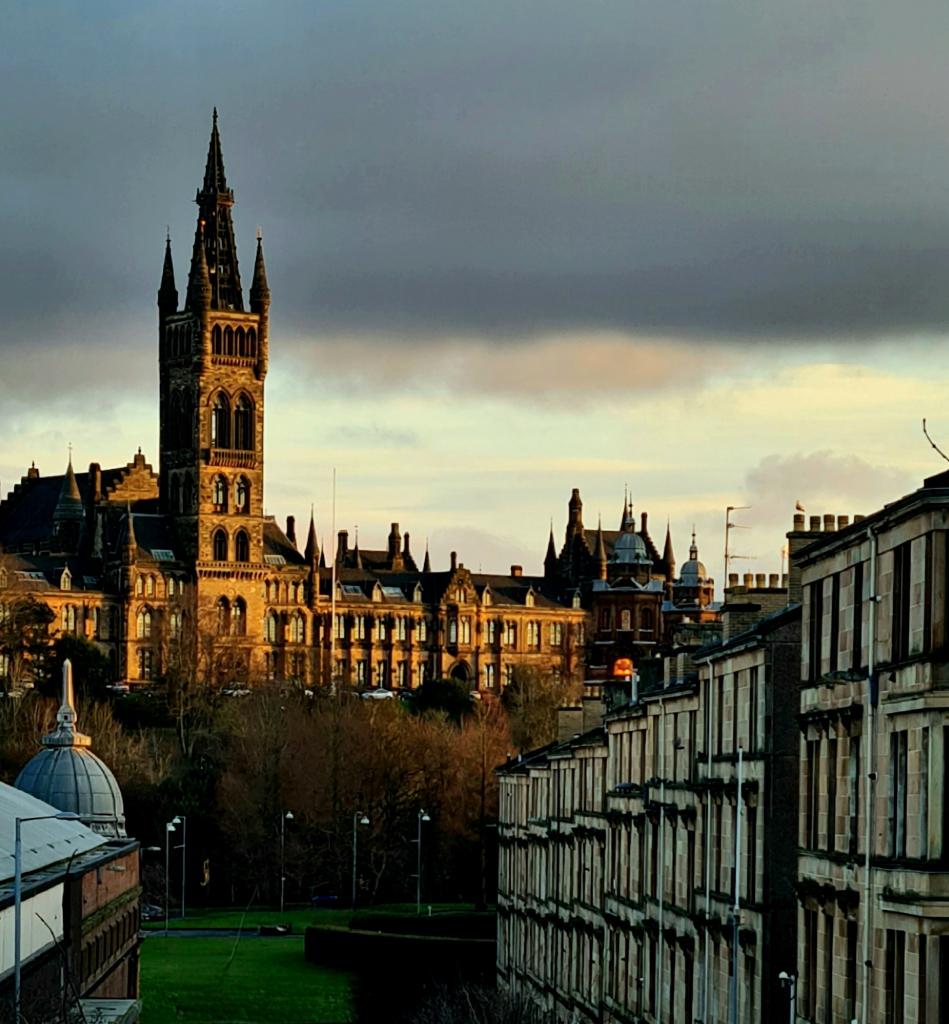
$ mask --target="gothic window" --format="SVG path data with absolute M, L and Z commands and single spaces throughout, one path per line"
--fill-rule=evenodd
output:
M 246 341 L 244 327 L 238 327 L 236 333 L 236 338 L 237 354 L 242 357 L 246 356 Z
M 185 355 L 189 355 L 191 352 L 191 324 L 187 324 L 182 327 L 181 342 L 181 350 L 180 354 Z
M 193 444 L 193 430 L 194 416 L 193 399 L 190 392 L 185 391 L 183 395 L 182 406 L 182 412 L 180 424 L 180 446 L 186 448 L 190 448 Z
M 356 681 L 357 685 L 365 685 L 367 676 L 366 670 L 367 666 L 367 662 L 365 660 L 356 661 Z
M 495 620 L 489 620 L 486 624 L 485 628 L 486 632 L 486 642 L 492 646 L 496 641 L 496 628 L 497 624 Z
M 396 667 L 397 669 L 397 684 L 401 689 L 407 686 L 407 664 L 404 662 L 399 662 Z
M 61 614 L 62 620 L 61 624 L 62 632 L 67 633 L 75 633 L 76 629 L 76 608 L 71 605 L 63 606 Z
M 364 616 L 358 616 L 354 619 L 353 626 L 353 639 L 360 640 L 365 640 L 366 636 L 366 621 Z
M 449 644 L 457 644 L 457 620 L 453 618 L 449 622 Z
M 215 532 L 213 539 L 213 557 L 215 561 L 227 561 L 228 551 L 228 541 L 227 534 L 222 529 Z
M 540 643 L 540 626 L 538 622 L 529 622 L 527 625 L 527 644 L 531 647 L 539 647 Z
M 172 354 L 175 356 L 179 356 L 181 349 L 181 331 L 180 327 L 176 325 L 173 331 L 173 335 Z
M 235 410 L 234 435 L 234 447 L 241 450 L 254 450 L 254 434 L 253 407 L 246 395 L 242 395 L 238 398 Z
M 257 352 L 257 348 L 256 331 L 253 327 L 247 329 L 247 352 L 249 357 L 256 358 Z
M 166 586 L 168 597 L 174 597 L 176 592 L 176 581 L 175 577 L 171 576 L 167 578 Z
M 250 561 L 250 548 L 248 534 L 243 530 L 239 530 L 235 539 L 235 557 L 237 562 L 246 563 Z
M 144 578 L 140 576 L 136 581 L 136 595 L 141 596 L 144 594 Z
M 275 613 L 271 612 L 265 617 L 264 624 L 264 641 L 270 643 L 277 643 L 278 628 L 277 617 Z
M 222 334 L 220 325 L 215 325 L 212 330 L 212 354 L 222 354 Z
M 290 624 L 290 638 L 291 642 L 301 644 L 305 642 L 305 625 L 303 616 L 299 613 L 295 613 L 291 619 Z
M 381 641 L 385 641 L 387 636 L 387 622 L 383 619 L 379 619 L 377 628 L 378 640 Z
M 427 642 L 428 625 L 426 619 L 423 618 L 418 621 L 418 627 L 417 638 L 420 643 Z
M 376 685 L 382 688 L 385 688 L 387 681 L 388 674 L 386 662 L 382 661 L 376 665 Z
M 222 475 L 218 475 L 213 482 L 213 490 L 212 499 L 215 512 L 226 512 L 228 503 L 228 484 L 226 478 Z
M 234 336 L 233 329 L 228 325 L 224 330 L 224 353 L 229 356 L 233 356 L 235 354 L 234 343 Z
M 232 611 L 231 625 L 233 635 L 238 636 L 242 636 L 246 635 L 246 605 L 242 598 L 238 598 L 235 602 Z
M 147 596 L 151 597 L 155 596 L 155 577 L 150 575 L 146 579 L 145 592 Z
M 168 431 L 168 441 L 171 448 L 174 449 L 181 447 L 182 429 L 182 414 L 181 397 L 180 392 L 174 391 L 171 398 Z
M 230 447 L 230 404 L 227 398 L 223 393 L 219 393 L 214 403 L 211 422 L 211 441 L 212 447 L 226 449 Z
M 395 620 L 395 639 L 402 641 L 406 641 L 406 620 L 404 617 L 400 617 Z
M 154 675 L 154 655 L 152 651 L 147 649 L 139 651 L 139 677 L 146 680 L 151 680 Z
M 230 620 L 231 618 L 230 605 L 227 599 L 223 597 L 218 600 L 216 607 L 217 627 L 217 632 L 219 636 L 226 636 L 230 631 Z
M 550 645 L 555 648 L 559 648 L 562 642 L 562 624 L 558 623 L 550 623 Z
M 620 628 L 623 630 L 631 630 L 631 613 L 629 609 L 625 608 L 621 610 L 621 623 Z
M 140 639 L 147 639 L 151 637 L 152 627 L 152 617 L 151 612 L 148 608 L 144 608 L 139 611 L 137 618 L 137 637 Z
M 470 617 L 462 617 L 460 624 L 461 628 L 460 633 L 461 643 L 466 644 L 470 644 Z
M 495 685 L 495 666 L 490 664 L 485 666 L 484 671 L 484 684 L 487 689 L 494 689 Z
M 180 640 L 182 635 L 182 628 L 183 616 L 181 611 L 173 611 L 169 617 L 169 629 L 170 635 L 173 640 Z
M 173 513 L 181 513 L 181 490 L 179 477 L 176 475 L 171 478 L 171 507 Z

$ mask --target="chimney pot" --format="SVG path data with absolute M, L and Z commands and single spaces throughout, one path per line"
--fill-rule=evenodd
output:
M 768 584 L 769 588 L 778 588 L 779 584 L 779 574 L 770 574 Z
M 864 520 L 865 516 L 861 514 L 855 514 L 853 517 L 853 522 L 856 523 Z
M 744 576 L 744 586 L 750 588 L 754 587 L 754 575 L 750 573 L 746 573 Z
M 760 573 L 756 575 L 755 580 L 755 584 L 757 588 L 764 588 L 766 585 L 766 574 Z
M 734 587 L 739 585 L 739 574 L 735 573 L 729 573 L 728 578 L 728 587 Z
M 803 532 L 805 529 L 805 516 L 801 513 L 796 513 L 793 518 L 794 532 Z
M 523 569 L 521 565 L 517 565 L 511 564 L 511 577 L 522 577 L 523 573 Z
M 821 528 L 821 517 L 818 515 L 811 515 L 810 518 L 810 531 L 815 532 L 819 532 Z
M 647 513 L 642 511 L 641 516 L 641 532 L 644 533 L 647 531 Z
M 837 529 L 840 530 L 844 529 L 849 526 L 849 516 L 843 515 L 837 517 Z
M 836 520 L 834 514 L 825 514 L 823 518 L 823 526 L 824 532 L 834 532 L 836 527 Z
M 788 573 L 783 573 L 781 579 L 781 586 L 786 589 L 788 586 Z

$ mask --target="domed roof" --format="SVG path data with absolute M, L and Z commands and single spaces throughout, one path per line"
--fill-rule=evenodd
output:
M 694 586 L 700 583 L 707 582 L 708 578 L 705 564 L 699 561 L 694 531 L 693 531 L 689 560 L 681 567 L 680 585 Z
M 91 751 L 91 739 L 75 730 L 76 715 L 74 707 L 71 664 L 67 660 L 64 665 L 63 703 L 57 715 L 58 728 L 42 740 L 44 748 L 26 764 L 16 780 L 16 788 L 37 798 L 60 810 L 77 814 L 81 821 L 98 834 L 117 837 L 126 836 L 123 797 L 114 776 L 106 764 Z
M 632 532 L 622 532 L 614 543 L 611 562 L 622 564 L 652 564 L 645 543 L 640 536 Z

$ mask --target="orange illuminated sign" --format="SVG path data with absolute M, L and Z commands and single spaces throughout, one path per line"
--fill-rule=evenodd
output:
M 631 659 L 625 658 L 620 658 L 615 661 L 613 671 L 613 676 L 632 676 L 633 672 L 633 664 Z

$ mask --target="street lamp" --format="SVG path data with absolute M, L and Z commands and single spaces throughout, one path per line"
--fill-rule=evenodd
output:
M 165 921 L 164 936 L 168 937 L 169 907 L 169 884 L 170 866 L 169 862 L 170 850 L 170 834 L 176 831 L 175 826 L 172 822 L 167 822 L 166 827 L 165 856 Z
M 181 824 L 182 828 L 182 842 L 178 848 L 182 850 L 181 873 L 181 918 L 184 919 L 186 915 L 185 910 L 186 888 L 186 815 L 176 815 L 172 820 L 173 825 Z
M 417 872 L 416 876 L 417 882 L 417 916 L 420 915 L 421 895 L 421 861 L 422 857 L 421 846 L 421 841 L 422 823 L 431 821 L 430 816 L 421 808 L 418 813 L 417 859 Z
M 280 913 L 283 914 L 284 910 L 285 870 L 285 829 L 286 821 L 294 819 L 293 812 L 288 811 L 281 819 L 281 868 L 280 891 Z
M 55 814 L 15 818 L 15 852 L 14 901 L 15 912 L 14 917 L 15 972 L 14 1017 L 15 1024 L 19 1024 L 21 1017 L 21 927 L 22 895 L 22 866 L 21 825 L 27 822 L 43 820 L 78 820 L 78 815 L 72 812 L 60 812 Z
M 352 885 L 352 909 L 356 910 L 357 888 L 357 823 L 367 827 L 370 823 L 369 818 L 362 812 L 356 812 L 353 816 L 353 862 Z

